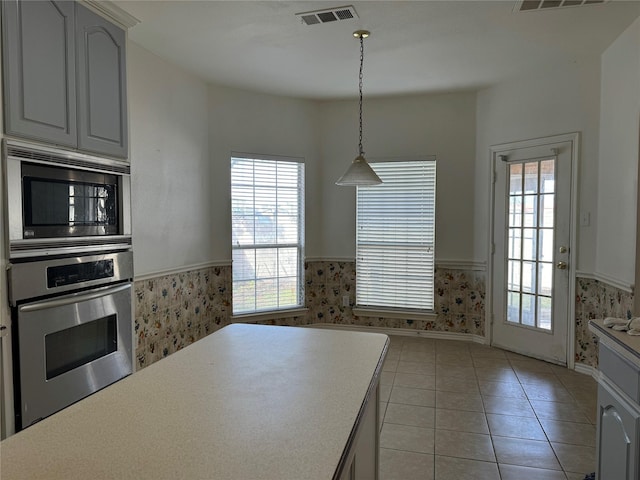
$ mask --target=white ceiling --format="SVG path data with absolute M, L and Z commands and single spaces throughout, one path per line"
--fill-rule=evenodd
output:
M 359 43 L 351 34 L 358 29 L 368 29 L 373 33 L 365 42 L 364 77 L 364 96 L 436 92 L 477 89 L 545 67 L 584 62 L 599 56 L 640 13 L 640 1 L 614 0 L 606 4 L 514 13 L 515 1 L 350 1 L 194 1 L 184 0 L 136 1 L 125 0 L 113 2 L 142 22 L 130 30 L 130 38 L 147 49 L 213 83 L 273 94 L 316 99 L 346 98 L 357 95 L 359 59 Z M 295 17 L 296 13 L 353 4 L 360 18 L 308 26 Z

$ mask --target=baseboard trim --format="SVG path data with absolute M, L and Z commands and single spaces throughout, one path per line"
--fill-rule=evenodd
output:
M 414 337 L 464 341 L 482 344 L 486 344 L 485 337 L 473 334 L 428 330 L 420 330 L 401 328 L 395 328 L 368 326 L 337 324 L 321 323 L 302 325 L 305 327 L 320 328 L 337 329 L 355 331 L 359 331 L 371 333 L 379 333 L 383 334 Z
M 600 375 L 598 369 L 592 366 L 581 363 L 575 363 L 574 370 L 579 373 L 591 376 L 595 381 L 598 381 Z

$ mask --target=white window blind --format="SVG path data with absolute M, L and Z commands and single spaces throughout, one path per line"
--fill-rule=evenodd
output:
M 232 263 L 233 313 L 238 314 L 298 307 L 303 304 L 303 255 L 304 233 L 304 163 L 298 159 L 251 158 L 236 155 L 231 158 L 232 242 Z
M 363 187 L 357 187 L 357 228 L 356 301 L 359 306 L 410 309 L 433 310 L 434 300 L 434 264 L 436 164 L 435 160 L 416 160 L 412 161 L 394 161 L 371 163 L 372 167 L 384 182 L 380 185 Z

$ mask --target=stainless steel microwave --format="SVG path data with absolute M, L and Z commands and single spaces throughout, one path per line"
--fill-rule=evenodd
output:
M 3 146 L 4 173 L 6 197 L 5 208 L 8 228 L 9 258 L 18 258 L 131 248 L 130 181 L 130 166 L 124 162 L 5 139 Z

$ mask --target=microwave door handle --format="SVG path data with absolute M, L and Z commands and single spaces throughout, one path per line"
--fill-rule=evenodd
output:
M 17 309 L 21 312 L 32 312 L 50 308 L 55 308 L 95 299 L 103 297 L 117 293 L 131 288 L 131 283 L 126 284 L 115 287 L 84 294 L 77 294 L 58 299 L 47 300 L 21 306 Z

